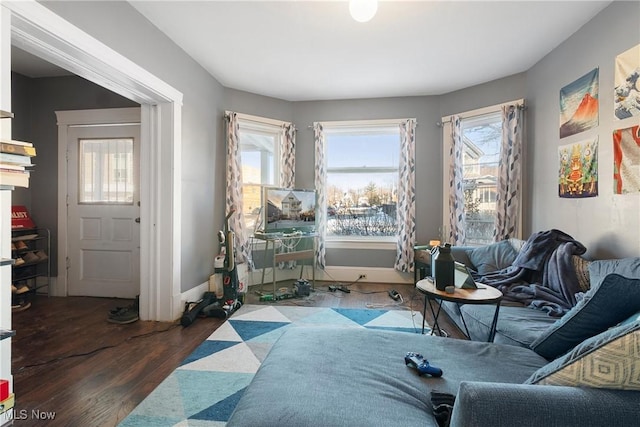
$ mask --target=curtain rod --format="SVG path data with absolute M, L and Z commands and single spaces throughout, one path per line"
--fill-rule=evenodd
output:
M 516 105 L 518 109 L 522 110 L 526 110 L 525 100 L 523 99 L 516 100 L 478 109 L 462 113 L 454 114 L 447 116 L 443 117 L 441 121 L 435 123 L 437 126 L 442 127 L 446 123 L 450 123 L 453 115 L 461 116 L 462 119 L 467 118 L 489 114 L 495 112 L 504 106 L 512 105 Z
M 321 121 L 315 123 L 320 123 L 326 126 L 332 126 L 344 128 L 353 127 L 372 125 L 375 126 L 388 126 L 399 125 L 401 122 L 412 119 L 412 120 L 416 120 L 416 128 L 418 125 L 416 118 L 400 118 L 398 119 L 384 119 L 362 120 L 329 121 Z M 306 129 L 313 129 L 314 125 L 309 125 Z
M 236 112 L 226 110 L 224 114 L 224 118 L 229 118 L 230 114 L 236 113 L 238 118 L 245 120 L 254 122 L 262 124 L 266 124 L 279 126 L 286 125 L 291 125 L 295 127 L 292 122 L 288 122 L 280 120 L 257 116 Z

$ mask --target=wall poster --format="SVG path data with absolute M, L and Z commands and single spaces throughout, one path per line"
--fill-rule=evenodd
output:
M 621 120 L 635 116 L 640 116 L 640 43 L 638 45 L 622 53 L 616 57 L 615 65 L 614 90 L 614 113 L 616 118 Z
M 598 67 L 560 90 L 560 138 L 564 138 L 590 129 L 598 126 L 599 114 L 598 91 L 599 93 L 599 69 Z
M 592 140 L 560 146 L 559 149 L 559 197 L 564 198 L 577 198 L 594 197 L 598 195 L 598 162 L 597 158 L 598 142 L 598 138 L 596 137 Z
M 640 125 L 627 128 L 615 130 L 613 134 L 614 176 L 614 194 L 627 194 L 640 192 Z

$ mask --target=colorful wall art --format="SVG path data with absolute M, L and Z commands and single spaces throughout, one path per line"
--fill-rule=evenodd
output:
M 614 112 L 616 119 L 624 119 L 640 115 L 640 43 L 638 45 L 624 52 L 617 56 L 615 64 Z
M 598 91 L 599 93 L 599 69 L 597 68 L 570 84 L 564 87 L 560 91 L 560 138 L 564 138 L 587 130 L 598 126 L 599 114 Z
M 640 126 L 635 126 L 627 128 L 615 130 L 613 133 L 614 175 L 614 194 L 627 194 L 640 192 Z
M 559 172 L 559 197 L 564 198 L 577 198 L 594 197 L 598 195 L 598 162 L 597 158 L 598 144 L 597 136 L 595 139 L 577 143 L 565 145 L 559 147 L 559 159 L 560 163 Z

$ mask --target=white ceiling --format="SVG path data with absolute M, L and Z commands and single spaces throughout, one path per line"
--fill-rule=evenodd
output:
M 369 23 L 359 23 L 350 18 L 347 1 L 163 1 L 129 0 L 130 4 L 183 49 L 224 86 L 291 101 L 425 95 L 438 95 L 526 71 L 607 6 L 612 1 L 380 1 L 376 16 Z

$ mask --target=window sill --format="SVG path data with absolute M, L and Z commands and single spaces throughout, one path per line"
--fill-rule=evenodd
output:
M 328 238 L 325 242 L 326 249 L 353 249 L 376 250 L 396 250 L 396 241 L 395 237 L 384 239 L 385 240 L 379 239 L 374 240 L 366 238 L 349 237 L 347 238 Z

